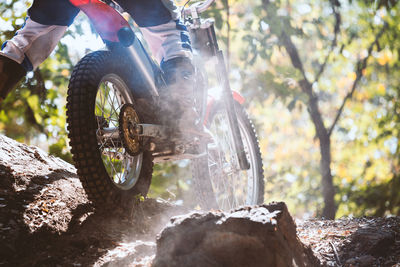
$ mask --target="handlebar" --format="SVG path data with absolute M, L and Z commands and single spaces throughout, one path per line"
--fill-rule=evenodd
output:
M 216 1 L 214 0 L 205 0 L 205 1 L 198 3 L 196 3 L 189 7 L 184 9 L 183 12 L 185 15 L 189 15 L 192 14 L 192 9 L 195 8 L 198 14 L 199 14 L 207 10 L 209 6 L 210 6 Z

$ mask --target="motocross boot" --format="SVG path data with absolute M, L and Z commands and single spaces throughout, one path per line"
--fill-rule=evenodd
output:
M 205 129 L 200 121 L 199 115 L 195 108 L 194 96 L 195 74 L 195 69 L 190 59 L 185 57 L 176 57 L 162 63 L 161 67 L 164 73 L 164 77 L 167 85 L 165 89 L 160 92 L 160 96 L 162 101 L 161 108 L 163 110 L 167 124 L 177 127 L 179 131 L 199 136 L 206 139 L 210 138 L 209 132 Z
M 16 85 L 26 74 L 26 71 L 21 65 L 7 57 L 0 55 L 0 103 L 5 99 L 8 94 Z

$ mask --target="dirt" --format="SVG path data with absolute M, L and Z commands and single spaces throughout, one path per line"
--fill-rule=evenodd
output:
M 191 212 L 184 207 L 174 205 L 160 199 L 148 199 L 135 205 L 131 210 L 122 210 L 117 207 L 112 211 L 100 213 L 95 211 L 88 200 L 72 165 L 50 156 L 41 150 L 18 143 L 4 136 L 0 136 L 0 266 L 150 266 L 155 256 L 157 236 L 173 216 Z M 297 232 L 301 241 L 312 248 L 313 252 L 325 266 L 400 266 L 400 217 L 388 217 L 386 218 L 345 218 L 334 221 L 320 220 L 297 221 Z
M 320 260 L 323 265 L 328 266 L 393 266 L 400 267 L 400 217 L 389 216 L 384 218 L 375 218 L 371 217 L 357 218 L 343 218 L 335 220 L 319 220 L 315 219 L 303 221 L 297 220 L 297 230 L 300 240 L 305 244 L 311 246 L 314 253 Z

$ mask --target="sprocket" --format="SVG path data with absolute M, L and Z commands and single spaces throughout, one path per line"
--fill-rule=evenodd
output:
M 119 134 L 121 138 L 124 147 L 128 153 L 132 156 L 136 156 L 142 152 L 141 149 L 142 138 L 138 136 L 137 128 L 137 124 L 140 124 L 140 119 L 133 104 L 124 104 L 121 109 L 119 117 Z

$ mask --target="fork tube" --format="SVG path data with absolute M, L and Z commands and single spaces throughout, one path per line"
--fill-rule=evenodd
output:
M 122 27 L 118 32 L 118 38 L 120 42 L 126 51 L 126 54 L 131 58 L 132 62 L 137 68 L 141 74 L 143 79 L 146 86 L 151 92 L 153 96 L 159 96 L 156 84 L 156 73 L 154 67 L 154 63 L 148 54 L 140 41 L 130 27 Z
M 156 85 L 155 79 L 156 75 L 153 70 L 152 65 L 149 59 L 147 54 L 144 49 L 139 40 L 136 39 L 134 43 L 129 47 L 127 49 L 133 61 L 139 69 L 148 87 L 151 91 L 153 95 L 154 96 L 158 96 L 158 91 Z
M 223 53 L 219 48 L 214 27 L 213 25 L 208 28 L 208 36 L 213 55 L 217 57 L 217 62 L 216 71 L 218 79 L 223 88 L 223 97 L 227 112 L 231 131 L 233 136 L 236 153 L 239 163 L 240 168 L 243 170 L 247 170 L 250 168 L 250 164 L 247 159 L 244 149 L 243 141 L 241 136 L 235 108 L 234 101 L 230 85 L 227 71 L 224 58 Z
M 218 61 L 217 68 L 218 78 L 223 86 L 223 98 L 226 106 L 228 117 L 229 122 L 233 137 L 234 141 L 235 148 L 241 170 L 247 170 L 251 167 L 247 159 L 244 149 L 243 141 L 241 137 L 239 126 L 236 114 L 236 111 L 227 72 L 224 59 L 223 53 L 220 49 L 216 54 Z

